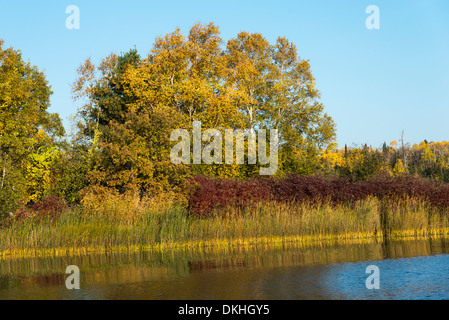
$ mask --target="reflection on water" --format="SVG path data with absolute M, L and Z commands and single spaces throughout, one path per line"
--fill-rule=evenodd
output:
M 310 246 L 290 245 L 275 248 L 261 247 L 231 248 L 225 251 L 221 250 L 146 252 L 131 254 L 92 255 L 73 257 L 18 259 L 0 260 L 0 299 L 449 299 L 449 240 L 444 239 L 399 241 L 386 243 L 332 244 Z M 81 290 L 68 290 L 65 286 L 65 270 L 68 265 L 77 265 L 81 271 Z M 367 290 L 364 281 L 369 275 L 365 273 L 366 267 L 372 264 L 379 266 L 381 290 Z

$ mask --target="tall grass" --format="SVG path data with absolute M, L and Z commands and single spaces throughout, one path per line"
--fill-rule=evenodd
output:
M 243 244 L 270 243 L 292 241 L 305 241 L 413 236 L 449 233 L 449 220 L 446 212 L 432 206 L 423 200 L 408 198 L 393 201 L 371 197 L 348 204 L 334 204 L 324 201 L 283 202 L 268 200 L 249 202 L 244 207 L 231 205 L 215 210 L 206 218 L 195 217 L 189 213 L 186 205 L 168 197 L 163 198 L 142 200 L 133 197 L 109 196 L 102 199 L 87 199 L 78 207 L 65 209 L 59 216 L 41 216 L 32 214 L 18 219 L 11 218 L 0 230 L 0 257 L 8 255 L 69 254 L 69 252 L 100 252 L 158 247 L 184 247 L 229 246 Z
M 89 283 L 98 282 L 101 278 L 107 276 L 107 271 L 119 270 L 128 273 L 124 277 L 128 282 L 130 278 L 141 277 L 147 281 L 152 278 L 156 280 L 168 275 L 175 276 L 184 276 L 196 271 L 211 268 L 215 270 L 223 267 L 227 270 L 251 266 L 256 268 L 305 265 L 319 263 L 325 264 L 331 262 L 352 262 L 369 259 L 374 260 L 383 259 L 386 255 L 394 257 L 410 257 L 444 252 L 444 247 L 449 244 L 447 236 L 436 239 L 430 246 L 428 241 L 397 241 L 391 242 L 386 246 L 374 239 L 365 239 L 361 241 L 351 240 L 345 241 L 346 246 L 336 246 L 333 242 L 323 241 L 316 245 L 312 243 L 283 243 L 278 245 L 246 246 L 234 246 L 227 249 L 214 247 L 201 250 L 171 250 L 169 255 L 167 251 L 155 250 L 149 250 L 127 254 L 122 253 L 79 255 L 70 258 L 70 263 L 79 266 L 85 277 L 93 273 L 96 277 L 95 281 L 85 281 Z M 32 276 L 58 274 L 67 267 L 67 258 L 47 256 L 27 259 L 0 259 L 0 276 L 9 275 Z M 63 276 L 61 284 L 66 281 Z

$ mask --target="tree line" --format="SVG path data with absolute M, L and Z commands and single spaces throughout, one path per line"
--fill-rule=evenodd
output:
M 178 29 L 156 39 L 150 52 L 143 58 L 135 48 L 119 55 L 112 53 L 96 65 L 88 58 L 78 69 L 78 77 L 73 84 L 73 97 L 80 105 L 75 122 L 77 129 L 73 137 L 67 138 L 59 116 L 48 112 L 51 88 L 43 73 L 37 67 L 23 61 L 19 50 L 4 47 L 4 40 L 0 41 L 0 216 L 13 212 L 22 206 L 38 202 L 51 195 L 62 197 L 70 204 L 79 203 L 86 194 L 110 192 L 119 194 L 128 193 L 140 196 L 153 196 L 163 192 L 183 192 L 188 186 L 189 178 L 200 174 L 220 177 L 245 179 L 258 175 L 259 164 L 174 165 L 170 160 L 170 151 L 174 143 L 170 139 L 170 133 L 175 129 L 192 130 L 193 121 L 201 121 L 203 128 L 230 129 L 277 129 L 279 133 L 279 161 L 278 176 L 294 173 L 305 175 L 317 174 L 346 177 L 354 181 L 362 180 L 380 172 L 396 175 L 410 173 L 441 181 L 449 181 L 448 160 L 448 143 L 422 143 L 413 147 L 389 145 L 378 149 L 368 147 L 337 149 L 334 143 L 336 135 L 335 122 L 325 111 L 308 61 L 301 58 L 295 45 L 281 36 L 272 44 L 259 33 L 240 32 L 236 37 L 225 42 L 220 36 L 219 28 L 214 24 L 203 25 L 198 23 L 192 27 L 186 37 Z
M 433 181 L 445 182 L 449 182 L 449 142 L 429 142 L 426 140 L 416 144 L 410 145 L 409 143 L 398 145 L 398 141 L 394 140 L 390 144 L 384 143 L 381 148 L 373 148 L 366 145 L 359 147 L 350 148 L 346 146 L 341 149 L 334 148 L 326 150 L 320 158 L 318 165 L 320 173 L 329 176 L 347 177 L 350 181 L 362 181 L 367 179 L 372 176 L 382 174 L 396 177 L 403 175 L 412 175 L 427 178 Z

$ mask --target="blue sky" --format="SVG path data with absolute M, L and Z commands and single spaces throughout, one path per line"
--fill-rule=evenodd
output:
M 278 36 L 285 36 L 297 46 L 300 57 L 309 60 L 326 110 L 334 119 L 337 125 L 337 141 L 340 146 L 366 143 L 375 147 L 399 138 L 403 129 L 406 141 L 414 143 L 424 140 L 435 141 L 449 140 L 449 0 L 387 0 L 350 0 L 343 1 L 321 0 L 313 1 L 291 0 L 265 1 L 261 0 L 177 1 L 80 1 L 8 1 L 0 0 L 0 37 L 6 41 L 6 46 L 21 50 L 24 58 L 45 72 L 53 91 L 50 111 L 59 113 L 67 129 L 69 125 L 68 117 L 76 113 L 77 105 L 72 101 L 70 85 L 76 78 L 76 68 L 89 56 L 96 63 L 111 52 L 124 52 L 135 46 L 143 57 L 148 53 L 156 37 L 171 32 L 178 26 L 185 35 L 196 22 L 217 24 L 225 41 L 243 31 L 262 33 L 272 44 Z M 80 30 L 67 30 L 65 23 L 68 16 L 65 12 L 68 5 L 77 5 L 80 10 Z M 369 15 L 364 11 L 369 4 L 380 8 L 380 30 L 368 30 L 364 24 Z

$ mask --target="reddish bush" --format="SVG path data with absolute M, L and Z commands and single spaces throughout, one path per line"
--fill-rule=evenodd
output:
M 41 218 L 48 217 L 52 218 L 59 217 L 62 211 L 66 210 L 68 208 L 64 200 L 65 199 L 60 198 L 56 196 L 49 196 L 42 201 L 34 204 L 27 207 L 24 207 L 18 210 L 15 217 L 18 220 L 30 217 L 36 217 Z
M 430 195 L 429 200 L 432 205 L 437 206 L 444 208 L 449 208 L 449 184 L 440 184 L 436 190 Z
M 230 205 L 243 208 L 250 200 L 261 200 L 269 197 L 271 190 L 268 181 L 252 179 L 244 181 L 238 180 L 225 180 L 209 178 L 204 176 L 198 176 L 190 180 L 194 187 L 189 198 L 189 208 L 191 213 L 198 217 L 204 217 L 210 215 L 213 210 L 222 208 Z
M 189 209 L 192 214 L 199 217 L 209 216 L 215 210 L 227 206 L 244 207 L 250 201 L 257 201 L 269 199 L 282 202 L 298 202 L 307 201 L 313 203 L 325 201 L 331 204 L 350 204 L 356 201 L 365 199 L 369 196 L 374 196 L 380 199 L 388 198 L 393 199 L 410 197 L 422 199 L 429 202 L 432 206 L 449 208 L 449 184 L 443 184 L 433 183 L 427 180 L 410 176 L 404 176 L 396 178 L 379 176 L 366 181 L 352 183 L 345 179 L 338 179 L 328 180 L 315 176 L 304 176 L 292 174 L 284 178 L 276 178 L 272 177 L 266 178 L 250 179 L 245 181 L 239 180 L 223 180 L 200 176 L 196 177 L 192 181 L 194 187 L 189 197 Z

